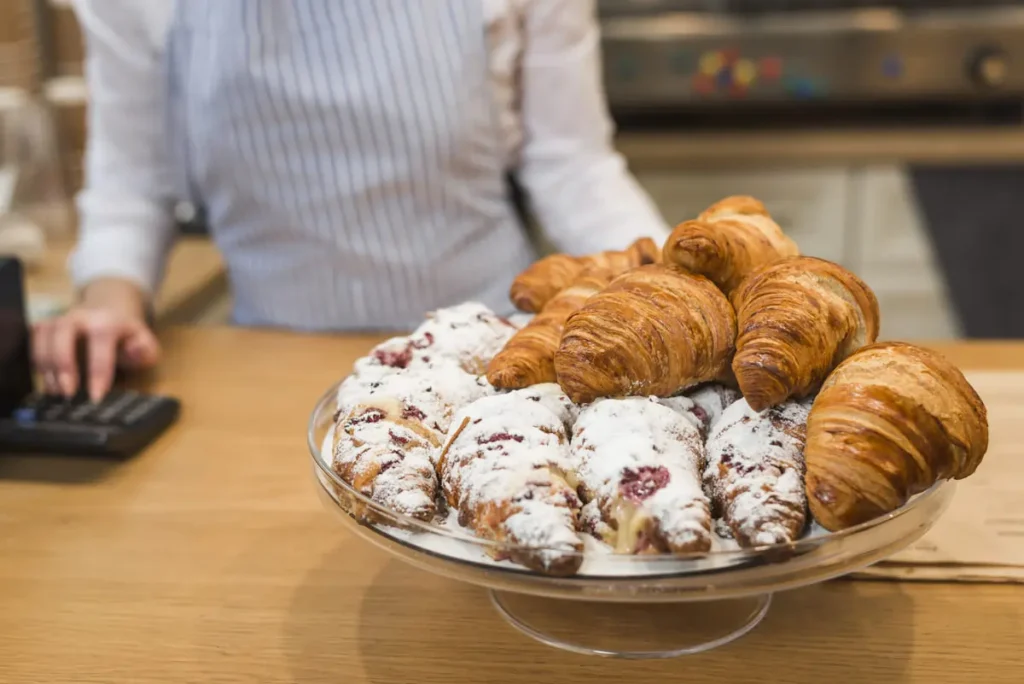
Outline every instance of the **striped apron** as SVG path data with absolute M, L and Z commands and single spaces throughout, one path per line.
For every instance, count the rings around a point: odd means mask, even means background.
M 506 312 L 508 283 L 535 256 L 509 197 L 504 153 L 490 88 L 484 14 L 479 0 L 178 0 L 167 48 L 170 144 L 183 195 L 204 212 L 212 235 L 224 255 L 235 299 L 234 319 L 238 324 L 310 330 L 402 329 L 418 323 L 425 311 L 472 298 Z

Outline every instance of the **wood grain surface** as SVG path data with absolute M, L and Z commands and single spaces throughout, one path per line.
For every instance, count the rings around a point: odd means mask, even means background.
M 839 581 L 779 595 L 764 623 L 744 639 L 708 654 L 661 662 L 610 661 L 567 654 L 537 644 L 512 631 L 493 611 L 483 592 L 403 565 L 348 534 L 316 498 L 303 434 L 313 401 L 373 343 L 373 338 L 321 337 L 217 328 L 164 331 L 168 359 L 157 373 L 139 383 L 184 399 L 183 420 L 146 453 L 125 463 L 79 459 L 0 456 L 0 683 L 319 682 L 371 683 L 538 682 L 683 682 L 729 684 L 740 682 L 1007 683 L 1024 681 L 1024 602 L 1019 586 Z M 944 348 L 957 362 L 974 367 L 1024 368 L 1024 345 L 992 343 Z

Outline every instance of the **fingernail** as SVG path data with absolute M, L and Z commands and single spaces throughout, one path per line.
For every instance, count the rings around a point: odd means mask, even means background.
M 71 396 L 75 393 L 74 379 L 70 373 L 66 372 L 63 372 L 58 375 L 57 383 L 62 393 L 66 396 Z

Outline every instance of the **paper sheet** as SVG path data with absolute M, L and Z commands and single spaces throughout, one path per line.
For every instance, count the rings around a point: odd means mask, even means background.
M 976 473 L 960 482 L 951 505 L 935 527 L 915 545 L 860 574 L 869 576 L 899 579 L 1024 582 L 1024 373 L 997 372 L 967 373 L 968 379 L 985 402 L 989 414 L 990 440 L 988 454 Z

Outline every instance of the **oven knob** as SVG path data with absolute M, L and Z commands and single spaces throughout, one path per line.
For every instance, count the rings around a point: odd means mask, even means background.
M 977 50 L 971 55 L 968 61 L 968 75 L 976 85 L 988 88 L 996 88 L 1002 86 L 1007 80 L 1009 67 L 1007 57 L 1003 50 L 993 47 L 985 47 Z

